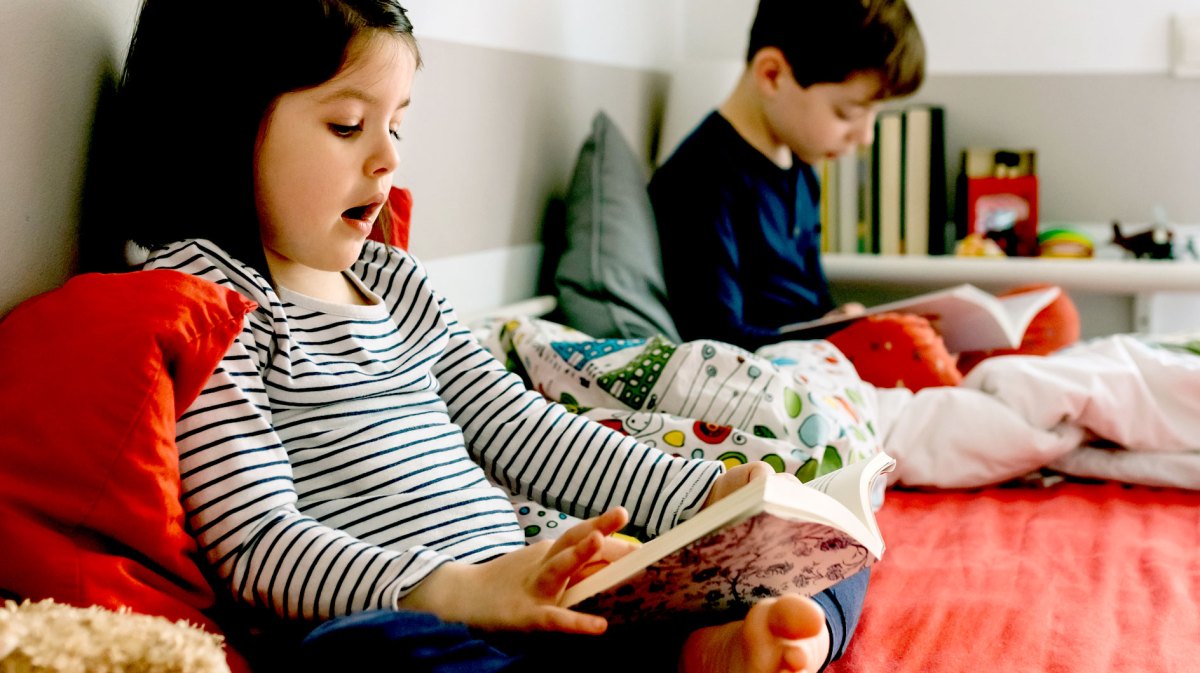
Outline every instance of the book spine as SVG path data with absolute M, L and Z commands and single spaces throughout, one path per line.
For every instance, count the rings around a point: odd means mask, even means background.
M 955 225 L 950 215 L 948 200 L 949 193 L 948 184 L 946 149 L 946 125 L 944 108 L 937 106 L 931 107 L 930 180 L 929 211 L 930 223 L 930 255 L 953 254 L 957 235 Z
M 931 177 L 931 114 L 929 108 L 922 106 L 908 107 L 903 114 L 904 136 L 904 192 L 903 196 L 904 254 L 911 256 L 923 256 L 929 254 L 931 226 L 929 202 Z
M 837 250 L 842 253 L 859 253 L 859 229 L 861 216 L 859 192 L 859 166 L 858 153 L 854 152 L 839 157 L 836 162 L 837 203 L 836 214 Z
M 859 179 L 857 185 L 859 203 L 857 229 L 858 253 L 869 254 L 875 252 L 874 237 L 876 217 L 873 194 L 875 181 L 874 156 L 876 144 L 861 147 L 857 153 L 857 170 Z
M 878 117 L 878 127 L 876 161 L 876 173 L 878 177 L 875 191 L 878 228 L 878 253 L 888 255 L 898 255 L 902 253 L 903 229 L 903 149 L 903 110 L 884 110 Z
M 916 105 L 907 107 L 904 114 L 905 175 L 904 212 L 905 252 L 909 255 L 940 255 L 952 252 L 957 238 L 953 223 L 949 221 L 947 199 L 944 108 L 934 105 Z

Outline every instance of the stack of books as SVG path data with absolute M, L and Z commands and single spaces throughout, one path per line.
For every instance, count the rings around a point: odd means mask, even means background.
M 959 233 L 949 216 L 948 202 L 944 108 L 936 105 L 915 104 L 900 108 L 882 110 L 877 117 L 873 144 L 859 148 L 856 152 L 824 163 L 818 168 L 821 181 L 822 249 L 826 252 L 902 255 L 940 255 L 952 252 Z

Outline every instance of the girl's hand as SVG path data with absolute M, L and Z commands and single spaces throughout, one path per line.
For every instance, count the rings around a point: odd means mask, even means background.
M 702 509 L 708 507 L 754 480 L 760 478 L 766 478 L 775 474 L 775 470 L 767 463 L 760 460 L 732 467 L 715 481 L 705 502 Z
M 610 536 L 628 523 L 628 515 L 623 508 L 618 507 L 568 529 L 559 539 L 542 541 L 478 565 L 448 563 L 436 570 L 400 602 L 400 607 L 431 612 L 446 621 L 461 622 L 473 627 L 489 630 L 556 631 L 584 634 L 598 634 L 605 631 L 608 623 L 603 618 L 576 612 L 557 605 L 566 588 L 633 550 L 636 545 Z

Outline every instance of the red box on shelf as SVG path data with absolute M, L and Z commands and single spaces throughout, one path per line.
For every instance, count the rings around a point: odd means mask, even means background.
M 1037 230 L 1038 226 L 1038 183 L 1036 174 L 1011 177 L 968 177 L 966 181 L 966 233 L 977 233 L 996 241 L 1008 256 L 1036 256 L 1038 252 Z

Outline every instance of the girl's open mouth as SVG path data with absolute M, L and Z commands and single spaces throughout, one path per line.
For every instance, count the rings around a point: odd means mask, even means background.
M 374 219 L 379 204 L 374 203 L 361 206 L 357 206 L 349 209 L 343 212 L 342 217 L 349 220 L 362 221 L 370 221 Z

